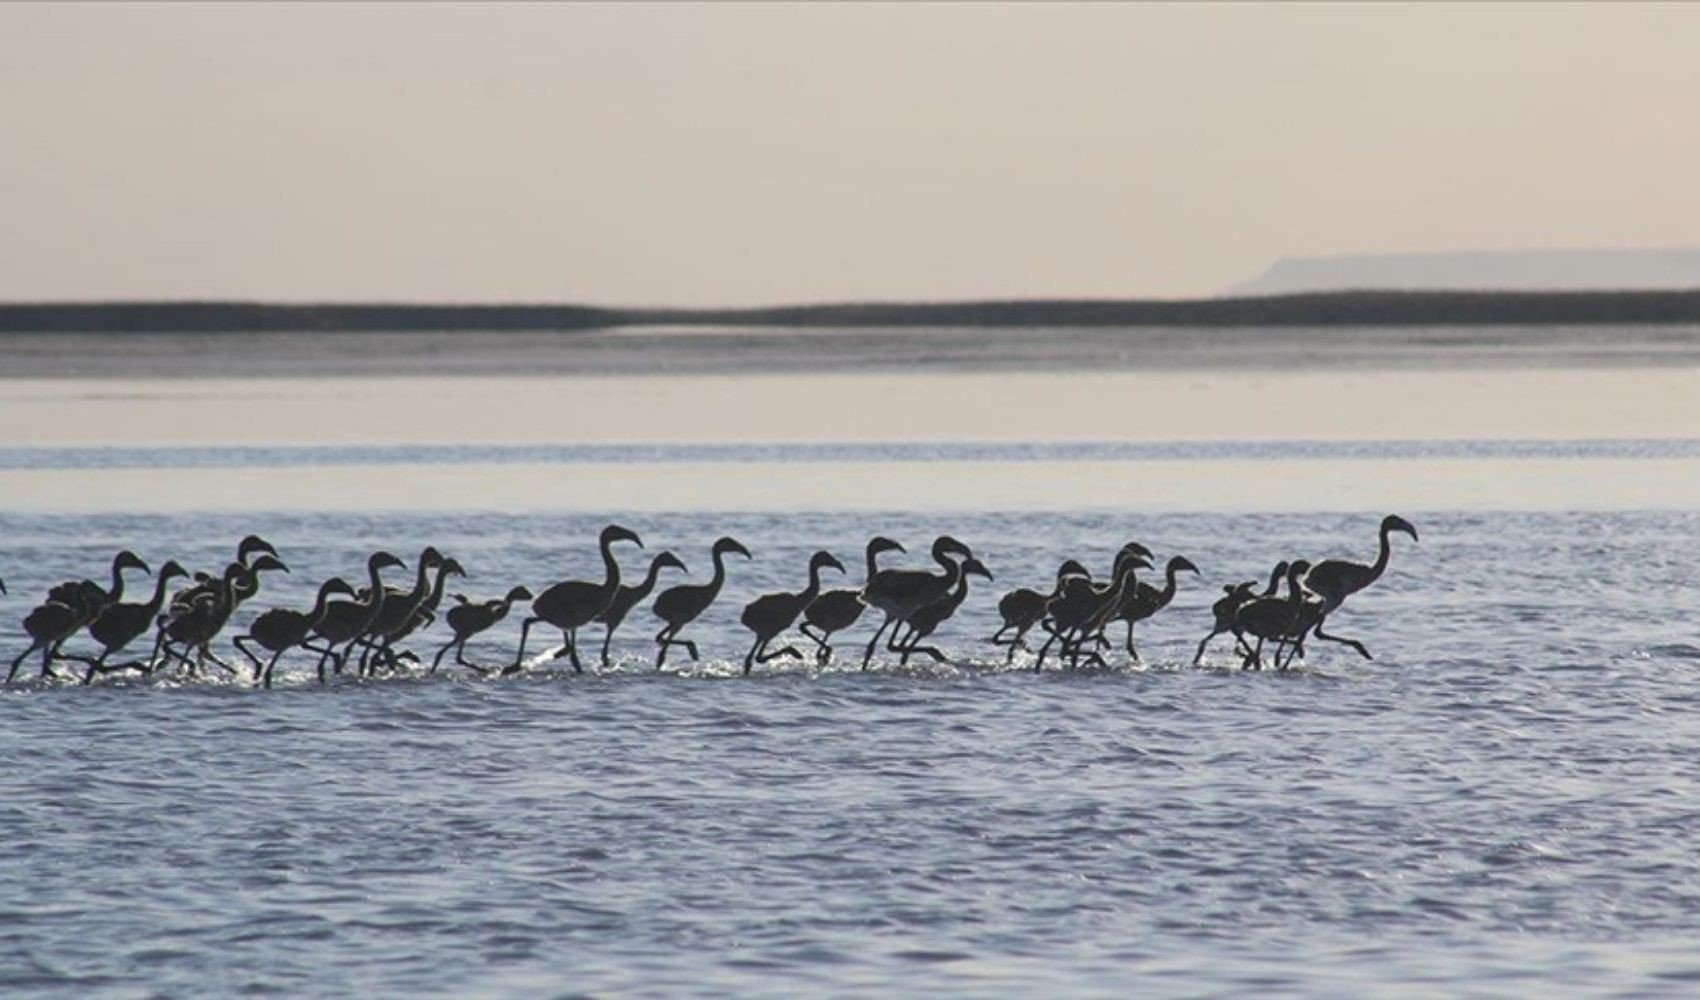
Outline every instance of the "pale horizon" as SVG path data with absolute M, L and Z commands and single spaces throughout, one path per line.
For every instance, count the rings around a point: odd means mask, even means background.
M 1220 294 L 1283 259 L 1515 250 L 1601 250 L 1700 247 L 1700 214 L 1685 210 L 1700 169 L 1700 128 L 1687 105 L 1700 86 L 1700 8 L 1645 6 L 759 6 L 11 5 L 0 8 L 0 119 L 10 154 L 0 161 L 0 203 L 10 230 L 0 249 L 0 301 L 175 299 L 578 302 L 615 306 L 754 306 L 795 302 L 988 298 L 1185 298 Z

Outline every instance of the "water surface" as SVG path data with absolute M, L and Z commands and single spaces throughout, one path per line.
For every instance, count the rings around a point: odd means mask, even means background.
M 1291 555 L 1372 556 L 1374 515 L 1305 511 L 888 510 L 653 511 L 626 518 L 650 546 L 676 549 L 700 579 L 707 539 L 730 531 L 756 551 L 696 630 L 707 662 L 653 671 L 642 608 L 617 640 L 615 666 L 581 675 L 541 660 L 524 676 L 495 682 L 449 674 L 317 687 L 306 659 L 288 661 L 273 692 L 218 681 L 19 686 L 0 694 L 12 765 L 0 772 L 0 977 L 8 993 L 592 993 L 788 995 L 798 992 L 1296 993 L 1690 993 L 1700 968 L 1690 948 L 1700 901 L 1700 771 L 1695 510 L 1514 513 L 1404 509 L 1424 533 L 1421 545 L 1400 544 L 1388 576 L 1341 615 L 1338 630 L 1367 640 L 1377 660 L 1329 648 L 1289 675 L 1234 672 L 1225 645 L 1190 667 L 1216 589 Z M 118 545 L 213 567 L 248 529 L 275 540 L 292 566 L 249 607 L 302 603 L 326 574 L 355 574 L 370 548 L 437 544 L 469 566 L 474 596 L 599 572 L 591 540 L 608 512 L 475 512 L 441 508 L 400 511 L 0 513 L 11 612 L 0 616 L 0 650 L 20 649 L 16 621 L 28 598 L 62 576 L 97 572 Z M 940 632 L 951 665 L 789 666 L 736 676 L 745 641 L 736 609 L 758 592 L 798 585 L 809 550 L 826 545 L 854 566 L 869 532 L 889 532 L 918 548 L 946 529 L 976 547 L 999 577 Z M 1127 537 L 1192 557 L 1205 572 L 1139 635 L 1143 664 L 1075 674 L 1008 668 L 988 645 L 994 593 L 1042 582 L 1063 555 L 1087 555 L 1097 570 Z M 472 650 L 482 663 L 513 656 L 512 621 Z

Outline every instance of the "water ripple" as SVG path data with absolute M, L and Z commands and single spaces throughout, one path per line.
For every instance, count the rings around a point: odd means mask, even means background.
M 402 993 L 786 995 L 798 992 L 1128 993 L 1688 993 L 1700 974 L 1689 945 L 1700 904 L 1700 769 L 1695 768 L 1700 564 L 1655 555 L 1692 544 L 1700 518 L 1675 512 L 1574 515 L 1424 515 L 1422 546 L 1401 550 L 1388 577 L 1348 612 L 1378 659 L 1329 650 L 1290 675 L 1229 671 L 1225 644 L 1207 670 L 1188 665 L 1217 585 L 1293 553 L 1354 554 L 1363 524 L 1335 515 L 1145 516 L 1131 529 L 1162 552 L 1183 551 L 1211 571 L 1142 632 L 1143 667 L 1037 675 L 978 643 L 993 627 L 990 595 L 973 596 L 944 643 L 964 658 L 946 666 L 789 665 L 747 678 L 726 658 L 655 671 L 634 625 L 613 668 L 482 679 L 449 674 L 317 687 L 304 659 L 270 693 L 219 680 L 23 685 L 0 693 L 10 763 L 0 771 L 0 987 L 8 994 Z M 0 524 L 56 556 L 53 579 L 133 538 L 219 538 L 184 546 L 197 566 L 227 558 L 228 539 L 256 526 L 284 548 L 295 571 L 258 600 L 303 604 L 317 578 L 355 566 L 366 547 L 428 535 L 474 570 L 480 594 L 536 565 L 536 553 L 511 547 L 514 527 L 447 516 L 295 520 L 18 518 Z M 762 545 L 696 634 L 708 655 L 741 649 L 736 607 L 755 593 L 789 584 L 815 543 L 853 554 L 868 518 L 816 516 L 792 528 L 765 516 L 681 515 L 642 526 L 646 539 L 700 561 L 696 540 L 729 529 Z M 1062 551 L 1011 514 L 940 519 L 895 513 L 876 529 L 919 541 L 947 528 L 989 552 L 1003 585 L 1034 585 Z M 1054 539 L 1123 535 L 1129 526 L 1062 516 Z M 6 577 L 15 594 L 31 594 L 53 580 L 27 563 Z M 589 543 L 553 560 L 561 574 L 594 572 Z M 589 539 L 597 522 L 561 516 L 550 537 Z M 475 651 L 493 663 L 513 654 L 506 632 Z M 0 619 L 0 649 L 16 647 L 16 614 Z

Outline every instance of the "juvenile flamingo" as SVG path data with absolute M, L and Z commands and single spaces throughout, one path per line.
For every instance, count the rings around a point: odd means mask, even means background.
M 1287 575 L 1288 594 L 1284 597 L 1259 597 L 1241 606 L 1235 613 L 1235 625 L 1237 630 L 1255 637 L 1257 642 L 1242 664 L 1242 668 L 1263 669 L 1261 654 L 1266 642 L 1273 641 L 1279 644 L 1291 631 L 1305 600 L 1305 591 L 1300 581 L 1310 567 L 1308 561 L 1298 560 L 1289 565 Z
M 341 602 L 328 605 L 309 633 L 308 640 L 301 643 L 303 649 L 321 654 L 316 666 L 319 684 L 327 683 L 326 664 L 330 663 L 339 675 L 355 641 L 366 631 L 378 612 L 386 589 L 381 578 L 382 569 L 406 566 L 396 555 L 380 550 L 367 559 L 368 585 L 352 602 Z
M 94 659 L 74 657 L 87 665 L 82 684 L 90 684 L 96 674 L 132 669 L 147 673 L 147 664 L 139 662 L 108 666 L 106 659 L 149 631 L 165 602 L 170 581 L 189 573 L 173 559 L 162 565 L 151 600 L 144 602 L 108 604 L 89 626 L 89 633 L 103 648 Z
M 1113 564 L 1110 582 L 1099 586 L 1086 578 L 1071 576 L 1064 580 L 1055 599 L 1048 603 L 1046 611 L 1050 636 L 1040 648 L 1034 667 L 1035 672 L 1042 670 L 1044 661 L 1053 643 L 1062 642 L 1058 655 L 1068 657 L 1072 665 L 1077 665 L 1081 655 L 1080 644 L 1097 633 L 1102 619 L 1112 612 L 1133 578 L 1132 573 L 1137 568 L 1150 568 L 1148 548 L 1137 542 L 1129 542 L 1118 551 Z M 1089 654 L 1102 664 L 1102 656 L 1095 652 Z
M 816 664 L 830 663 L 833 652 L 828 640 L 832 635 L 855 624 L 861 616 L 866 606 L 862 599 L 861 588 L 840 588 L 821 593 L 804 611 L 804 621 L 799 629 L 817 645 Z M 906 552 L 902 544 L 883 536 L 876 536 L 868 542 L 866 549 L 866 573 L 864 585 L 878 574 L 877 559 L 880 554 L 887 551 Z
M 1336 559 L 1324 560 L 1314 565 L 1305 577 L 1304 587 L 1321 598 L 1323 606 L 1309 632 L 1319 639 L 1351 646 L 1367 659 L 1373 659 L 1361 642 L 1323 633 L 1322 628 L 1328 616 L 1340 608 L 1347 598 L 1376 582 L 1388 568 L 1391 551 L 1390 534 L 1395 531 L 1407 534 L 1416 542 L 1418 538 L 1417 531 L 1411 523 L 1396 515 L 1389 515 L 1380 523 L 1378 556 L 1375 562 L 1369 565 Z M 1302 634 L 1296 645 L 1302 647 Z
M 1027 588 L 1018 588 L 1005 595 L 999 602 L 998 609 L 1004 624 L 993 635 L 990 640 L 994 645 L 1009 645 L 1009 652 L 1005 662 L 1012 662 L 1017 648 L 1027 648 L 1024 637 L 1034 626 L 1044 619 L 1049 604 L 1059 596 L 1066 581 L 1072 577 L 1081 577 L 1089 582 L 1091 577 L 1089 570 L 1076 560 L 1068 559 L 1059 566 L 1054 587 L 1050 593 L 1043 593 Z M 1016 630 L 1014 635 L 1007 640 L 1000 637 L 1011 628 Z
M 863 602 L 883 612 L 885 617 L 867 645 L 861 669 L 867 669 L 881 636 L 888 627 L 894 629 L 887 648 L 895 652 L 896 628 L 910 613 L 943 597 L 959 579 L 960 565 L 949 557 L 971 558 L 973 554 L 965 544 L 947 535 L 940 535 L 930 549 L 934 560 L 943 570 L 942 574 L 924 570 L 882 570 L 868 580 L 862 591 Z
M 605 634 L 601 649 L 601 663 L 606 668 L 610 663 L 609 654 L 612 635 L 635 606 L 643 601 L 652 592 L 658 581 L 659 571 L 668 568 L 675 568 L 688 574 L 688 570 L 679 558 L 672 553 L 664 551 L 653 559 L 644 579 L 635 586 L 620 585 L 613 600 L 604 611 L 595 618 L 596 622 L 605 625 Z
M 609 525 L 599 535 L 599 548 L 605 567 L 605 577 L 601 584 L 585 581 L 569 581 L 558 583 L 544 590 L 532 603 L 532 615 L 523 622 L 515 666 L 523 665 L 526 641 L 531 627 L 540 622 L 552 625 L 562 631 L 565 653 L 569 655 L 575 673 L 583 673 L 577 648 L 576 633 L 579 628 L 595 620 L 613 601 L 620 585 L 620 569 L 611 549 L 616 542 L 627 541 L 642 547 L 638 534 L 618 525 Z
M 919 645 L 920 641 L 932 635 L 941 624 L 953 616 L 968 595 L 970 576 L 979 576 L 990 582 L 995 578 L 977 558 L 970 557 L 962 562 L 958 583 L 947 596 L 910 614 L 906 620 L 908 631 L 898 644 L 902 652 L 899 667 L 906 666 L 908 658 L 915 653 L 927 653 L 936 662 L 943 662 L 947 659 L 937 647 Z
M 828 552 L 818 550 L 810 560 L 808 585 L 803 591 L 771 593 L 758 597 L 746 606 L 741 616 L 741 622 L 755 634 L 755 640 L 745 658 L 743 672 L 747 676 L 755 663 L 766 663 L 782 655 L 802 659 L 802 654 L 792 645 L 771 653 L 766 652 L 766 646 L 772 639 L 791 626 L 819 593 L 821 571 L 828 567 L 844 573 L 844 566 Z
M 711 550 L 713 575 L 706 584 L 676 586 L 658 595 L 652 607 L 653 613 L 665 623 L 655 638 L 658 646 L 656 669 L 663 667 L 669 647 L 682 644 L 693 661 L 699 660 L 697 645 L 692 641 L 676 638 L 683 627 L 698 618 L 716 599 L 725 582 L 725 556 L 732 553 L 740 554 L 747 560 L 752 558 L 748 549 L 732 537 L 724 536 L 716 540 Z
M 454 635 L 453 639 L 438 651 L 428 672 L 435 672 L 443 657 L 451 649 L 456 649 L 456 662 L 482 675 L 488 675 L 493 669 L 476 665 L 465 660 L 465 644 L 470 638 L 491 628 L 507 616 L 514 602 L 533 599 L 533 594 L 524 586 L 515 586 L 504 597 L 479 603 L 470 602 L 461 594 L 454 595 L 458 604 L 446 612 L 445 619 Z M 515 669 L 510 666 L 504 673 Z
M 321 584 L 312 609 L 306 612 L 278 607 L 262 614 L 252 622 L 246 634 L 234 637 L 232 644 L 253 662 L 253 682 L 262 683 L 265 689 L 271 689 L 275 664 L 287 650 L 304 644 L 332 606 L 329 602 L 331 597 L 338 594 L 355 597 L 357 592 L 342 578 L 334 577 Z M 263 665 L 259 656 L 249 649 L 246 642 L 254 643 L 273 654 Z
M 105 593 L 95 582 L 85 580 L 78 585 L 74 593 L 67 595 L 69 602 L 49 599 L 36 607 L 23 619 L 23 627 L 32 640 L 31 645 L 12 661 L 6 680 L 10 685 L 22 663 L 38 649 L 42 651 L 40 678 L 56 676 L 51 666 L 52 658 L 61 644 L 85 625 L 90 614 L 89 608 L 96 607 Z
M 1281 560 L 1272 571 L 1265 589 L 1260 596 L 1254 592 L 1255 581 L 1246 581 L 1236 585 L 1224 587 L 1224 597 L 1217 600 L 1212 607 L 1214 622 L 1211 632 L 1200 641 L 1193 663 L 1196 666 L 1201 663 L 1206 647 L 1210 640 L 1221 634 L 1233 634 L 1236 639 L 1236 648 L 1243 655 L 1247 655 L 1252 651 L 1235 625 L 1235 615 L 1240 607 L 1258 596 L 1271 597 L 1275 595 L 1288 570 L 1289 563 Z
M 1126 649 L 1132 659 L 1137 662 L 1140 658 L 1133 641 L 1134 625 L 1153 616 L 1171 603 L 1176 593 L 1178 572 L 1187 571 L 1198 574 L 1197 567 L 1185 557 L 1175 556 L 1168 561 L 1165 570 L 1165 585 L 1161 590 L 1147 583 L 1139 583 L 1125 595 L 1111 621 L 1125 621 L 1127 625 Z

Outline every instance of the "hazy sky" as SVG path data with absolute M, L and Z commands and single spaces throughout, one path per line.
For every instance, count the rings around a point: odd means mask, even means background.
M 1700 5 L 1674 6 L 784 6 L 6 5 L 0 16 L 0 299 L 220 296 L 290 299 L 519 300 L 708 304 L 833 299 L 1213 294 L 1285 255 L 1421 250 L 1700 245 Z

